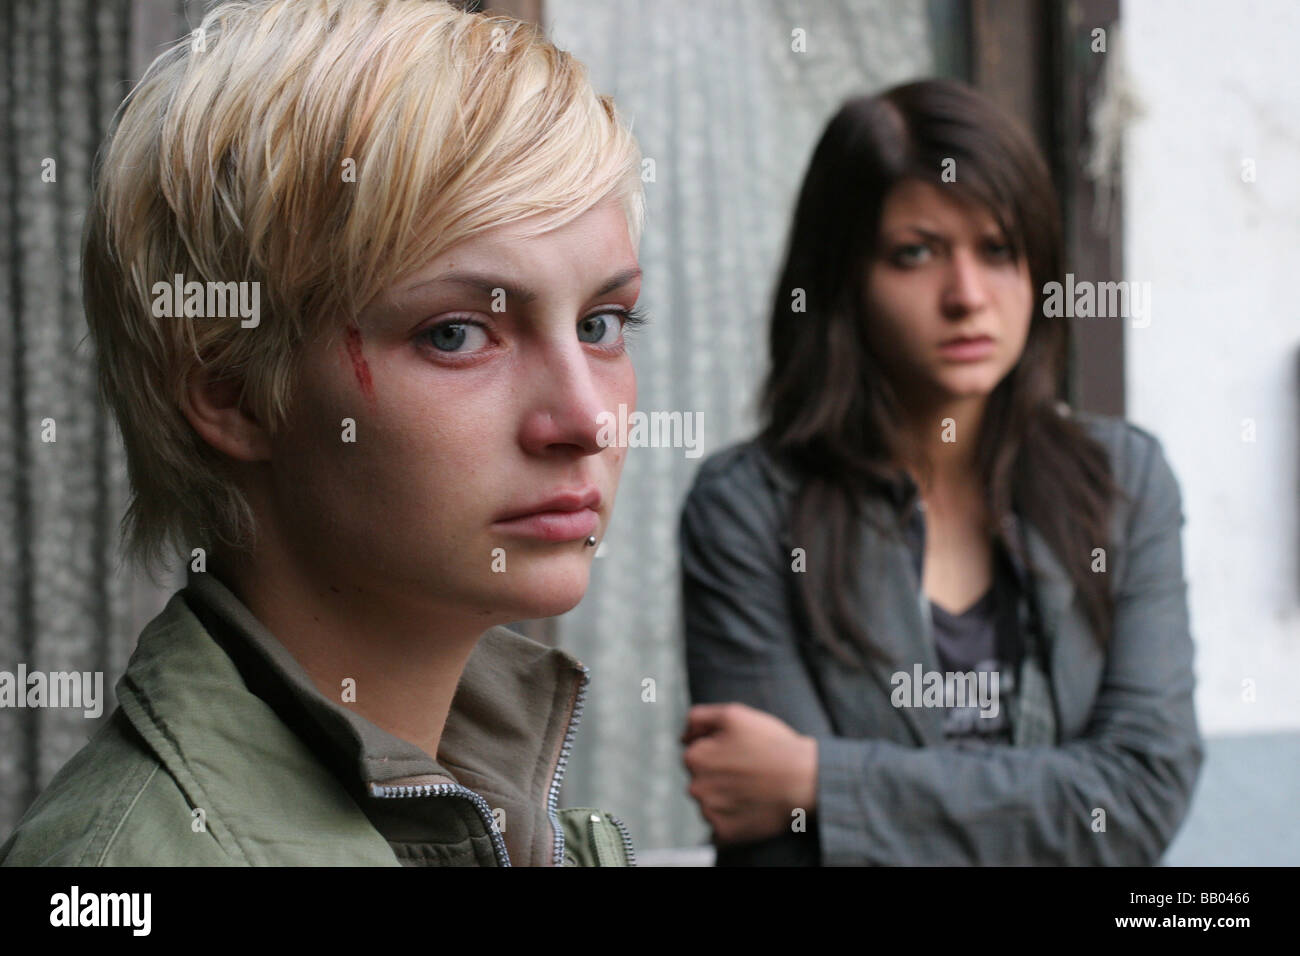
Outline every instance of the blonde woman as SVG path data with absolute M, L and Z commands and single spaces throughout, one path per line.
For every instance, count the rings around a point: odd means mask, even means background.
M 637 321 L 642 203 L 637 146 L 608 99 L 593 92 L 580 65 L 520 22 L 466 14 L 442 2 L 275 0 L 218 6 L 194 35 L 159 57 L 124 105 L 102 158 L 84 240 L 84 293 L 104 397 L 119 418 L 134 492 L 123 530 L 130 557 L 152 570 L 181 555 L 189 582 L 146 629 L 117 690 L 120 706 L 100 733 L 60 772 L 0 850 L 5 864 L 622 865 L 633 862 L 626 829 L 601 810 L 557 810 L 558 792 L 583 704 L 587 670 L 570 655 L 520 638 L 501 624 L 565 612 L 583 597 L 594 551 L 610 519 L 625 450 L 597 442 L 599 412 L 635 400 L 635 376 L 624 336 Z

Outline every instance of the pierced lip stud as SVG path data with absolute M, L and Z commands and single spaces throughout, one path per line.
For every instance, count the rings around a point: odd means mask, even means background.
M 595 547 L 597 543 L 596 535 L 589 535 L 585 540 L 585 547 Z

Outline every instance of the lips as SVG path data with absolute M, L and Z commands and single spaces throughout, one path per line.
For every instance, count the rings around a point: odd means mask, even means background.
M 592 485 L 581 489 L 560 492 L 547 498 L 509 511 L 494 521 L 493 526 L 498 532 L 550 541 L 564 541 L 585 538 L 595 532 L 599 525 L 600 491 Z
M 535 514 L 553 512 L 572 512 L 584 509 L 598 509 L 601 502 L 601 492 L 594 486 L 587 486 L 579 489 L 563 491 L 543 500 L 508 511 L 496 519 L 498 522 L 511 520 Z
M 960 337 L 949 340 L 939 346 L 939 351 L 944 358 L 954 361 L 977 361 L 987 358 L 993 354 L 995 346 L 994 340 L 987 336 L 977 336 L 975 337 Z
M 987 335 L 965 335 L 951 338 L 941 343 L 940 347 L 946 347 L 952 345 L 957 345 L 966 343 L 983 342 L 992 342 L 992 338 Z

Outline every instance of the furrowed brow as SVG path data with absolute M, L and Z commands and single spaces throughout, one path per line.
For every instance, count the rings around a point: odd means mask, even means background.
M 430 284 L 442 282 L 457 284 L 480 291 L 488 296 L 495 295 L 498 289 L 503 290 L 508 299 L 519 304 L 528 304 L 537 298 L 538 293 L 534 290 L 521 286 L 500 278 L 481 273 L 451 272 L 411 287 L 413 291 Z
M 640 268 L 634 267 L 615 274 L 595 292 L 596 297 L 607 295 L 642 277 L 642 272 Z
M 539 296 L 537 291 L 489 274 L 458 271 L 448 273 L 417 284 L 407 291 L 414 292 L 434 283 L 451 283 L 467 287 L 491 296 L 502 290 L 510 301 L 523 305 L 529 304 Z M 596 290 L 592 297 L 600 297 L 615 291 L 641 277 L 643 271 L 636 266 L 614 274 Z

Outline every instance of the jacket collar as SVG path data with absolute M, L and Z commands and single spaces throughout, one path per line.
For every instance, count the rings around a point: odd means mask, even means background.
M 1021 585 L 1028 586 L 1035 574 L 1042 576 L 1050 593 L 1048 603 L 1054 611 L 1067 607 L 1073 595 L 1073 583 L 1041 535 L 1028 520 L 1013 511 L 1002 523 L 1009 558 Z M 868 513 L 864 518 L 864 534 L 871 534 L 883 519 L 885 528 L 902 521 L 919 498 L 919 490 L 908 471 L 900 470 L 885 485 L 881 496 L 867 505 Z M 760 459 L 774 485 L 789 497 L 797 494 L 802 484 L 798 475 L 760 446 Z
M 568 654 L 536 643 L 499 626 L 486 631 L 472 653 L 458 684 L 436 759 L 320 693 L 291 654 L 228 588 L 211 573 L 189 571 L 186 588 L 177 593 L 159 618 L 145 631 L 120 686 L 132 702 L 123 706 L 135 724 L 151 723 L 146 739 L 173 742 L 155 748 L 168 765 L 210 789 L 239 785 L 220 778 L 223 766 L 186 757 L 203 751 L 211 734 L 241 732 L 222 723 L 218 710 L 239 707 L 252 713 L 249 692 L 266 703 L 284 725 L 328 767 L 360 804 L 377 788 L 456 783 L 478 793 L 492 811 L 504 810 L 503 838 L 512 864 L 551 865 L 563 853 L 555 802 L 587 681 L 586 667 Z M 222 677 L 196 673 L 192 654 L 202 648 L 208 668 L 237 668 L 237 677 L 217 687 Z M 400 804 L 418 815 L 420 801 L 384 801 L 386 812 Z M 256 826 L 257 814 L 249 814 L 245 826 Z
M 940 670 L 932 638 L 927 642 L 926 603 L 906 535 L 884 532 L 880 528 L 892 529 L 900 520 L 899 509 L 914 501 L 916 486 L 905 473 L 886 496 L 870 499 L 860 529 L 860 563 L 864 570 L 862 579 L 870 583 L 858 610 L 870 634 L 891 636 L 893 666 L 874 661 L 868 665 L 875 679 L 888 694 L 895 667 L 920 661 L 927 672 Z M 1072 580 L 1041 533 L 1029 519 L 1012 510 L 1003 520 L 1002 529 L 1008 557 L 1018 580 L 1040 618 L 1050 681 L 1057 704 L 1070 702 L 1080 692 L 1066 683 L 1066 675 L 1080 672 L 1072 659 L 1091 654 L 1092 639 L 1070 612 L 1076 590 Z M 941 712 L 933 708 L 899 708 L 900 713 L 922 745 L 944 744 Z M 890 601 L 886 595 L 911 594 L 916 600 Z
M 1007 554 L 1019 585 L 1024 588 L 1030 585 L 1036 568 L 1048 581 L 1053 588 L 1066 584 L 1073 593 L 1073 583 L 1041 535 L 1029 520 L 1013 510 L 1002 520 L 1002 530 Z M 887 485 L 885 497 L 899 515 L 904 515 L 919 499 L 919 489 L 910 475 L 903 470 Z M 1068 606 L 1069 596 L 1064 596 Z M 1062 595 L 1054 595 L 1057 600 Z
M 901 524 L 919 494 L 917 486 L 907 471 L 899 471 L 881 494 L 867 498 L 859 525 L 858 580 L 866 582 L 857 611 L 867 631 L 878 639 L 889 640 L 893 665 L 871 660 L 866 666 L 887 696 L 892 690 L 891 680 L 894 669 L 920 660 L 925 670 L 938 670 L 937 655 L 931 643 L 926 641 L 920 580 Z M 1022 587 L 1027 589 L 1041 618 L 1052 688 L 1059 707 L 1069 710 L 1088 689 L 1073 686 L 1065 678 L 1096 666 L 1096 643 L 1071 611 L 1075 593 L 1074 583 L 1039 530 L 1026 518 L 1013 510 L 1002 523 L 1008 556 Z M 922 744 L 944 743 L 941 715 L 932 708 L 899 708 L 899 712 Z M 787 495 L 796 495 L 802 485 L 798 475 L 764 449 L 760 457 L 773 484 Z M 913 595 L 915 600 L 896 600 L 897 595 Z M 794 542 L 787 540 L 784 544 L 787 553 Z

